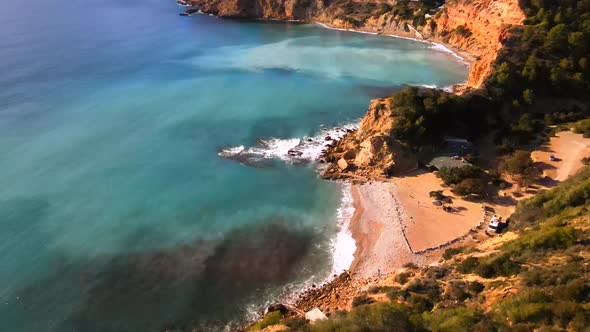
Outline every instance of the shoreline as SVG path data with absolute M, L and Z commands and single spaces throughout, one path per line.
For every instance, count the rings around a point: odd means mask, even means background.
M 251 18 L 251 20 L 265 22 L 283 22 L 290 23 L 313 24 L 318 25 L 326 29 L 340 31 L 384 36 L 394 38 L 409 40 L 432 45 L 432 49 L 449 54 L 453 56 L 470 69 L 473 63 L 477 61 L 476 57 L 467 51 L 458 48 L 435 38 L 430 39 L 426 38 L 418 38 L 410 32 L 404 33 L 399 32 L 393 33 L 385 33 L 359 29 L 341 28 L 333 26 L 327 23 L 316 21 L 311 21 L 291 19 L 267 18 Z M 219 17 L 214 15 L 203 12 L 200 9 L 192 14 L 198 14 Z M 182 7 L 191 7 L 191 5 L 182 4 L 178 2 L 176 3 Z M 466 84 L 467 80 L 462 83 L 458 83 L 452 86 L 462 86 Z
M 403 34 L 401 32 L 397 33 L 384 33 L 358 29 L 339 28 L 323 22 L 313 21 L 312 23 L 327 29 L 339 31 L 358 33 L 383 36 L 414 41 L 431 45 L 433 49 L 452 55 L 470 68 L 471 66 L 476 60 L 475 56 L 466 51 L 461 50 L 447 43 L 438 40 L 434 41 L 424 38 L 411 37 L 411 33 Z M 304 21 L 293 21 L 277 20 L 280 21 L 291 22 L 308 23 Z M 465 83 L 457 83 L 461 85 Z

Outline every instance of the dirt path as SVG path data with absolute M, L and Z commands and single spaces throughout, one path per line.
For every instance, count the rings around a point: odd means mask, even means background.
M 548 145 L 544 148 L 533 152 L 532 157 L 535 162 L 539 164 L 543 171 L 543 175 L 557 181 L 564 181 L 570 176 L 574 175 L 579 169 L 583 167 L 582 159 L 586 157 L 590 157 L 590 138 L 584 138 L 582 134 L 576 134 L 570 131 L 564 131 L 556 134 L 556 137 L 552 137 Z M 554 161 L 549 160 L 551 155 L 554 155 L 557 159 Z

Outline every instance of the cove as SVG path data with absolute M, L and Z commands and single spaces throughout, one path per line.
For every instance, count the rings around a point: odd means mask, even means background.
M 405 84 L 446 86 L 465 81 L 468 69 L 455 58 L 424 43 L 387 37 L 328 30 L 312 24 L 270 23 L 223 20 L 208 16 L 178 17 L 180 10 L 172 1 L 89 0 L 83 3 L 61 0 L 50 3 L 37 0 L 26 3 L 9 3 L 0 14 L 0 255 L 0 318 L 7 331 L 156 331 L 166 328 L 216 330 L 226 326 L 237 326 L 267 304 L 288 296 L 309 284 L 322 282 L 334 272 L 334 240 L 339 230 L 339 211 L 344 203 L 341 184 L 318 179 L 314 162 L 293 163 L 281 158 L 290 146 L 304 137 L 315 137 L 324 128 L 345 127 L 363 116 L 372 98 L 382 97 L 401 88 Z M 251 164 L 221 156 L 220 151 L 240 147 L 260 147 L 263 141 L 260 157 Z

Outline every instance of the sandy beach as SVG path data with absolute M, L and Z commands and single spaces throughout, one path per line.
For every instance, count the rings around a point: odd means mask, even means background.
M 375 182 L 353 186 L 352 188 L 356 211 L 350 224 L 350 228 L 357 245 L 354 261 L 350 269 L 354 277 L 369 278 L 394 272 L 410 261 L 421 266 L 437 259 L 440 255 L 424 255 L 430 251 L 434 251 L 456 239 L 463 237 L 482 223 L 483 214 L 481 204 L 456 199 L 452 205 L 457 211 L 453 213 L 445 212 L 442 208 L 433 205 L 428 193 L 433 190 L 445 190 L 440 184 L 440 180 L 433 173 L 417 172 L 412 175 L 386 182 Z M 450 190 L 446 190 L 445 195 L 451 195 Z
M 352 188 L 356 211 L 350 224 L 350 228 L 357 245 L 357 249 L 355 253 L 355 259 L 351 267 L 351 271 L 354 277 L 363 278 L 368 278 L 392 272 L 401 267 L 405 263 L 415 261 L 417 257 L 412 253 L 404 235 L 403 228 L 405 213 L 396 200 L 396 191 L 395 184 L 391 182 L 376 182 L 353 186 Z

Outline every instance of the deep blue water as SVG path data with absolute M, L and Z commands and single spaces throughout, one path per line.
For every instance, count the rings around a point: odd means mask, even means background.
M 332 240 L 338 231 L 337 210 L 342 204 L 342 185 L 317 179 L 315 164 L 266 159 L 283 156 L 294 139 L 317 135 L 322 129 L 353 122 L 364 114 L 371 98 L 379 97 L 406 84 L 450 85 L 466 79 L 466 68 L 449 54 L 431 49 L 429 45 L 406 40 L 328 30 L 315 25 L 231 21 L 205 16 L 181 17 L 173 0 L 126 0 L 50 1 L 6 2 L 0 12 L 0 322 L 6 331 L 157 331 L 165 327 L 207 327 L 213 330 L 247 319 L 248 313 L 309 283 L 321 281 L 332 272 Z M 255 147 L 260 138 L 272 144 L 259 148 L 260 158 L 233 160 L 218 155 L 219 150 L 240 146 Z

